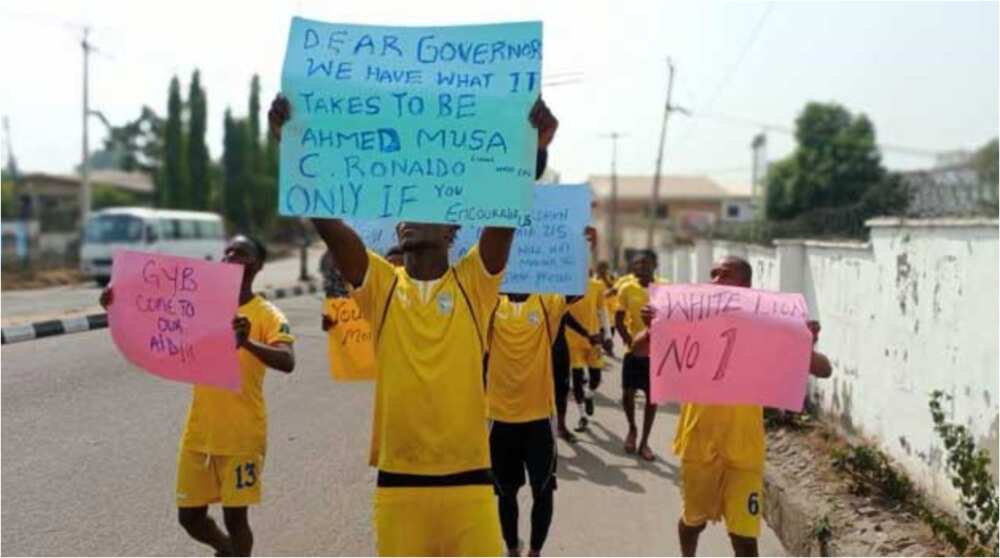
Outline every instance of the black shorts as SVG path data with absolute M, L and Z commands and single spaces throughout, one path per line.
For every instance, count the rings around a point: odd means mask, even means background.
M 510 423 L 494 421 L 490 433 L 490 449 L 495 487 L 497 494 L 512 493 L 525 484 L 525 468 L 534 494 L 546 489 L 556 489 L 556 446 L 549 418 L 523 423 Z
M 650 367 L 650 361 L 649 357 L 639 357 L 629 353 L 625 355 L 622 367 L 622 385 L 624 389 L 635 389 L 645 391 L 648 397 L 650 387 L 649 377 Z

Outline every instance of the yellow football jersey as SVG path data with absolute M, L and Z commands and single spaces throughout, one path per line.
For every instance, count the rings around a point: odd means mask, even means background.
M 687 403 L 682 405 L 672 450 L 684 461 L 703 463 L 720 459 L 731 467 L 747 470 L 762 470 L 765 458 L 765 435 L 763 419 L 763 407 L 756 405 L 710 405 Z
M 614 289 L 619 290 L 626 284 L 637 280 L 635 274 L 629 273 L 618 278 L 614 283 Z
M 602 281 L 593 278 L 588 281 L 585 296 L 569 307 L 568 313 L 592 335 L 599 333 L 601 325 L 598 312 L 606 308 L 603 294 L 605 289 Z M 585 351 L 589 351 L 592 346 L 589 339 L 584 337 L 571 328 L 566 328 L 567 343 L 570 348 Z
M 625 324 L 629 334 L 633 339 L 646 328 L 641 318 L 641 308 L 648 303 L 649 297 L 647 288 L 642 287 L 638 281 L 632 281 L 624 284 L 619 290 L 618 298 L 619 312 L 625 312 Z
M 515 423 L 544 419 L 554 412 L 554 385 L 551 354 L 552 341 L 566 308 L 565 297 L 561 295 L 544 295 L 532 294 L 524 302 L 513 302 L 503 295 L 495 312 L 489 336 L 489 356 L 487 380 L 490 417 L 499 421 Z
M 211 386 L 197 385 L 193 386 L 193 396 L 181 442 L 182 449 L 213 455 L 241 455 L 264 454 L 266 446 L 267 415 L 263 392 L 264 364 L 247 350 L 241 348 L 238 352 L 243 387 L 239 393 Z M 294 343 L 286 318 L 274 305 L 259 296 L 255 296 L 249 301 L 238 308 L 238 315 L 248 318 L 251 323 L 250 339 L 270 345 L 280 342 Z
M 486 413 L 487 405 L 482 373 L 482 364 L 488 318 L 498 302 L 498 293 L 503 274 L 489 275 L 475 246 L 439 280 L 431 282 L 413 280 L 403 267 L 395 267 L 373 252 L 368 252 L 368 270 L 362 286 L 351 292 L 362 312 L 370 322 L 374 333 L 377 368 L 372 457 L 380 470 L 395 473 L 429 475 L 444 475 L 490 467 Z

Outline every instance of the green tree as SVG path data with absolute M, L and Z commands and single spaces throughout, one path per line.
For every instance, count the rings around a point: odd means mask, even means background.
M 175 75 L 170 82 L 168 101 L 168 109 L 164 139 L 164 161 L 162 177 L 163 183 L 163 197 L 159 200 L 161 207 L 178 208 L 189 207 L 189 177 L 183 120 L 183 102 L 181 98 L 179 79 Z
M 189 165 L 189 207 L 199 210 L 205 210 L 209 208 L 211 182 L 209 173 L 210 159 L 205 139 L 207 119 L 207 103 L 205 93 L 200 84 L 200 72 L 195 69 L 191 81 L 188 100 L 190 108 L 190 115 L 187 148 L 187 158 Z
M 251 81 L 246 124 L 250 177 L 245 182 L 249 189 L 249 194 L 246 198 L 251 223 L 257 232 L 271 233 L 276 218 L 278 190 L 277 175 L 277 145 L 269 136 L 265 145 L 261 146 L 260 101 L 260 84 L 258 75 L 254 75 Z
M 122 125 L 112 127 L 105 138 L 103 147 L 92 154 L 90 158 L 91 169 L 117 169 L 129 172 L 139 172 L 148 174 L 153 178 L 154 188 L 153 203 L 159 205 L 166 195 L 164 191 L 165 183 L 162 171 L 164 152 L 165 120 L 147 106 L 143 106 L 140 114 L 137 118 Z M 93 202 L 96 208 L 98 203 L 96 190 Z M 105 206 L 122 204 L 109 203 Z
M 1000 164 L 1000 146 L 996 137 L 975 152 L 972 159 L 972 164 L 976 171 L 982 187 L 982 203 L 985 209 L 991 210 L 995 213 L 998 207 L 998 198 L 1000 198 L 1000 173 L 997 168 Z
M 247 125 L 245 121 L 232 119 L 231 111 L 227 109 L 224 116 L 223 191 L 223 203 L 225 216 L 234 225 L 238 231 L 247 231 L 249 223 L 247 217 L 247 199 L 249 175 L 248 139 Z
M 874 127 L 864 114 L 855 116 L 836 103 L 808 103 L 796 121 L 796 149 L 789 157 L 772 165 L 767 177 L 767 217 L 773 219 L 788 219 L 815 209 L 847 206 L 858 202 L 869 189 L 885 180 L 887 173 L 881 162 L 881 156 L 876 144 Z
M 250 142 L 251 167 L 254 173 L 263 172 L 263 160 L 261 156 L 260 141 L 261 128 L 260 127 L 260 88 L 259 77 L 255 74 L 252 78 L 250 88 L 250 93 L 248 103 L 248 131 Z
M 18 208 L 15 200 L 14 189 L 14 182 L 8 178 L 7 172 L 5 170 L 0 186 L 0 196 L 3 196 L 0 200 L 0 216 L 3 220 L 14 219 L 18 217 Z
M 94 184 L 92 203 L 94 211 L 110 207 L 148 206 L 149 202 L 148 197 L 138 193 L 125 191 L 110 185 L 102 184 Z

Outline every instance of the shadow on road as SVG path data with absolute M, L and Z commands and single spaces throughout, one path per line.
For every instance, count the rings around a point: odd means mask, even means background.
M 645 490 L 642 485 L 628 478 L 621 467 L 609 465 L 595 454 L 587 449 L 588 444 L 593 446 L 593 442 L 581 438 L 576 444 L 566 444 L 573 453 L 570 457 L 559 460 L 558 478 L 568 480 L 582 480 L 605 486 L 617 487 L 631 493 L 644 493 Z
M 613 398 L 605 395 L 600 392 L 596 392 L 594 398 L 596 406 L 601 407 L 610 408 L 618 410 L 622 410 L 621 400 L 618 398 Z M 678 415 L 680 409 L 679 404 L 671 402 L 658 406 L 658 413 L 666 413 L 674 415 Z M 636 408 L 639 410 L 644 403 L 644 395 L 640 390 L 636 395 Z
M 579 440 L 574 444 L 562 444 L 574 454 L 560 460 L 559 477 L 568 480 L 583 480 L 606 486 L 614 486 L 633 493 L 645 493 L 643 486 L 629 478 L 627 470 L 648 471 L 661 478 L 679 485 L 678 468 L 659 457 L 653 462 L 644 461 L 637 455 L 624 455 L 624 439 L 600 423 L 591 420 L 588 431 L 577 434 Z M 619 455 L 630 460 L 628 464 L 609 464 L 588 448 L 595 447 L 614 455 Z

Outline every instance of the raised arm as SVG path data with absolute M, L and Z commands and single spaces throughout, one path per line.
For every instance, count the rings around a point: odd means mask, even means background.
M 345 280 L 355 287 L 360 286 L 367 271 L 368 260 L 364 243 L 354 230 L 341 220 L 337 219 L 311 219 L 317 231 L 327 246 L 335 265 L 340 271 Z M 283 95 L 278 94 L 272 102 L 268 115 L 270 132 L 280 142 L 282 126 L 291 118 L 291 105 Z
M 329 250 L 336 266 L 345 280 L 355 287 L 360 287 L 367 273 L 368 259 L 365 246 L 359 235 L 348 225 L 340 219 L 312 219 L 313 224 Z
M 487 271 L 491 274 L 497 274 L 505 269 L 513 239 L 515 229 L 508 227 L 484 227 L 481 233 L 479 241 L 479 251 Z M 534 105 L 529 116 L 530 124 L 538 130 L 538 150 L 536 158 L 536 179 L 540 177 L 544 170 L 547 157 L 547 149 L 554 137 L 558 125 L 558 121 L 540 97 Z

